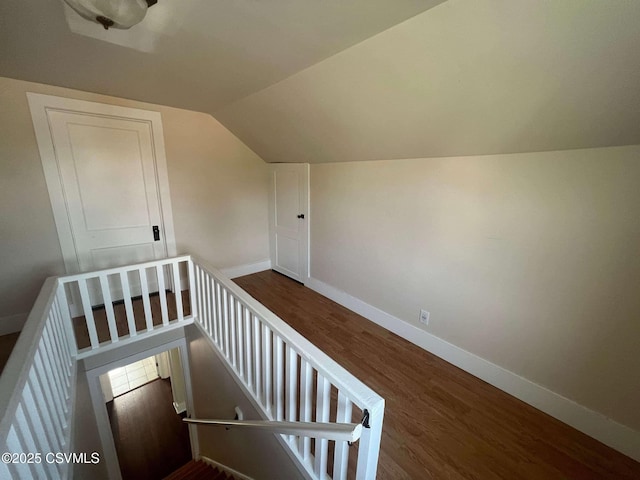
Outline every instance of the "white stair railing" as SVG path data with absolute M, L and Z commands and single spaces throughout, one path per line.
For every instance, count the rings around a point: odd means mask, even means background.
M 76 385 L 76 373 L 75 350 L 64 324 L 63 307 L 59 294 L 61 289 L 56 278 L 49 278 L 45 282 L 0 378 L 0 450 L 3 456 L 0 465 L 0 479 L 66 478 L 69 472 L 69 464 L 54 455 L 69 454 Z
M 80 343 L 78 357 L 82 358 L 91 354 L 97 349 L 114 348 L 150 335 L 161 329 L 180 327 L 193 322 L 192 315 L 186 315 L 181 292 L 190 289 L 192 297 L 188 303 L 193 304 L 193 291 L 186 282 L 187 272 L 191 263 L 190 255 L 172 258 L 60 277 L 58 282 L 65 287 L 62 291 L 64 303 L 69 305 L 68 312 L 74 325 L 70 328 L 74 334 L 80 320 L 88 338 L 88 345 Z M 158 299 L 159 309 L 154 307 L 152 299 L 156 295 Z M 94 312 L 97 308 L 101 313 L 101 319 L 97 319 Z M 118 308 L 113 304 L 121 304 Z M 144 324 L 140 321 L 144 317 Z
M 330 424 L 339 430 L 346 424 L 357 424 L 352 434 L 358 434 L 356 479 L 375 479 L 384 411 L 384 400 L 221 273 L 189 255 L 146 263 L 48 279 L 43 286 L 0 379 L 0 450 L 9 454 L 0 465 L 0 478 L 68 478 L 70 464 L 46 454 L 70 454 L 76 384 L 76 360 L 172 329 L 195 323 L 207 336 L 265 420 L 295 424 L 277 436 L 313 479 L 346 479 L 351 440 L 317 432 Z M 77 345 L 76 328 L 86 328 L 87 345 Z M 188 315 L 182 300 L 182 291 L 189 289 Z M 157 290 L 158 300 L 152 305 L 151 297 Z M 96 307 L 104 318 L 97 319 Z
M 366 415 L 357 453 L 356 479 L 374 479 L 376 474 L 384 410 L 383 399 L 220 272 L 192 256 L 194 268 L 190 273 L 195 279 L 189 282 L 196 287 L 196 324 L 202 328 L 250 398 L 266 420 L 276 421 L 329 423 L 331 419 L 336 423 L 352 423 L 354 407 Z M 349 441 L 336 441 L 331 450 L 327 438 L 315 437 L 313 452 L 311 447 L 313 435 L 282 435 L 281 439 L 290 452 L 300 461 L 311 477 L 319 480 L 326 478 L 347 479 Z M 332 451 L 332 463 L 328 459 Z

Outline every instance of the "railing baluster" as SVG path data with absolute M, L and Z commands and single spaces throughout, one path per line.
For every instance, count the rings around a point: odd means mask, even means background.
M 312 384 L 313 376 L 312 367 L 308 361 L 301 357 L 300 401 L 300 421 L 306 422 L 310 422 L 312 417 Z M 298 450 L 304 461 L 309 460 L 311 446 L 309 437 L 300 437 Z
M 68 400 L 67 392 L 70 386 L 70 381 L 67 375 L 64 374 L 65 368 L 61 352 L 56 344 L 54 340 L 54 336 L 52 332 L 52 328 L 50 323 L 46 322 L 42 332 L 42 339 L 45 343 L 48 351 L 48 358 L 53 365 L 60 380 L 60 387 L 64 390 L 65 396 Z
M 153 322 L 153 316 L 151 306 L 148 279 L 146 267 L 138 269 L 140 279 L 141 291 L 144 312 L 145 318 L 145 325 L 148 332 L 152 331 L 154 327 Z
M 278 335 L 274 334 L 275 358 L 274 372 L 275 388 L 276 416 L 276 420 L 280 421 L 284 420 L 284 377 L 283 379 L 284 372 L 283 349 L 283 340 Z
M 39 445 L 38 451 L 43 452 L 55 452 L 51 439 L 50 432 L 46 431 L 46 421 L 38 407 L 39 407 L 39 403 L 33 393 L 29 382 L 26 382 L 23 394 L 24 400 L 24 406 L 27 413 L 27 416 L 33 419 L 33 429 L 35 430 Z
M 230 354 L 231 364 L 237 372 L 237 352 L 236 347 L 237 341 L 236 326 L 235 303 L 235 299 L 231 293 L 227 291 L 228 297 L 228 309 L 229 315 L 230 337 L 231 352 Z
M 209 275 L 205 273 L 204 281 L 205 297 L 205 304 L 206 330 L 213 339 L 214 333 L 212 315 L 213 308 L 212 307 L 212 296 L 211 279 Z
M 71 368 L 71 364 L 69 356 L 68 346 L 67 346 L 59 323 L 59 319 L 57 311 L 55 307 L 55 301 L 52 306 L 48 320 L 57 350 L 60 352 L 61 364 L 62 362 L 64 376 L 68 378 L 70 376 Z M 66 385 L 70 385 L 68 381 Z
M 65 415 L 68 410 L 67 397 L 65 390 L 63 387 L 63 380 L 60 375 L 59 367 L 49 347 L 48 336 L 48 332 L 43 329 L 39 347 L 39 351 L 47 361 L 43 363 L 47 371 L 50 380 L 61 401 L 61 407 L 64 411 Z
M 196 266 L 196 278 L 197 300 L 197 308 L 196 308 L 198 320 L 199 323 L 204 326 L 204 317 L 202 313 L 204 309 L 204 283 L 203 281 L 205 274 L 202 269 Z
M 69 305 L 66 294 L 66 285 L 58 282 L 56 297 L 59 304 L 59 311 L 71 354 L 75 355 L 78 349 L 78 345 L 73 326 L 73 323 L 69 309 Z
M 252 360 L 251 347 L 252 343 L 251 336 L 252 338 L 251 323 L 251 312 L 248 308 L 244 308 L 244 320 L 245 342 L 245 357 L 246 377 L 247 387 L 252 391 L 253 383 L 253 377 Z
M 40 388 L 47 400 L 55 409 L 51 416 L 56 424 L 56 433 L 58 433 L 60 446 L 62 446 L 64 442 L 62 434 L 66 427 L 66 420 L 62 405 L 63 399 L 56 395 L 56 390 L 51 386 L 52 378 L 49 371 L 42 363 L 39 352 L 36 350 L 34 358 L 34 370 L 35 370 Z
M 26 446 L 17 434 L 15 426 L 11 426 L 7 436 L 6 444 L 9 452 L 24 452 L 28 451 Z M 32 468 L 32 464 L 16 462 L 10 464 L 12 470 L 16 472 L 16 475 L 12 474 L 9 478 L 27 479 L 38 478 Z
M 271 331 L 267 325 L 263 324 L 262 338 L 263 342 L 262 349 L 262 372 L 264 396 L 263 401 L 264 406 L 269 415 L 271 415 L 272 407 L 272 367 L 271 344 Z
M 380 399 L 376 404 L 368 408 L 369 414 L 369 422 L 370 428 L 364 428 L 359 442 L 356 472 L 356 480 L 367 480 L 375 478 L 378 461 L 384 413 L 384 400 Z
M 229 325 L 228 304 L 229 300 L 227 291 L 224 287 L 222 288 L 223 294 L 223 302 L 222 309 L 223 307 L 224 325 L 224 346 L 223 351 L 228 359 L 230 354 L 229 337 L 230 333 L 229 332 Z
M 110 337 L 112 342 L 118 342 L 119 338 L 118 334 L 110 289 L 107 276 L 104 273 L 98 276 L 99 279 L 107 320 Z
M 254 387 L 254 392 L 257 398 L 259 399 L 263 398 L 261 376 L 262 369 L 261 366 L 261 330 L 259 316 L 253 315 L 253 331 L 254 353 L 254 374 L 255 378 Z
M 333 472 L 332 479 L 346 479 L 348 463 L 349 447 L 347 442 L 335 442 Z M 338 397 L 336 421 L 338 423 L 350 423 L 352 415 L 352 403 L 342 391 L 338 391 Z
M 287 420 L 292 422 L 296 420 L 297 413 L 296 402 L 298 380 L 297 372 L 298 360 L 298 353 L 291 347 L 287 345 L 286 352 L 286 408 Z M 295 439 L 292 435 L 287 439 L 291 442 Z
M 212 337 L 216 345 L 219 341 L 218 328 L 217 305 L 217 297 L 216 293 L 215 280 L 207 273 L 207 287 L 209 291 L 210 312 L 211 330 Z
M 215 280 L 216 298 L 217 324 L 219 333 L 218 338 L 218 344 L 221 349 L 224 343 L 225 333 L 224 323 L 223 308 L 224 299 L 220 284 Z
M 317 378 L 316 418 L 316 422 L 328 422 L 330 413 L 330 383 L 322 374 L 318 373 Z M 314 471 L 319 478 L 323 478 L 327 471 L 328 441 L 322 438 L 315 438 L 315 456 Z
M 241 379 L 246 379 L 246 376 L 244 368 L 244 343 L 243 320 L 243 307 L 240 301 L 236 301 L 236 316 L 235 314 L 236 326 L 237 348 L 238 366 L 237 371 Z
M 158 281 L 159 294 L 161 310 L 162 318 L 162 322 L 164 326 L 169 325 L 169 320 L 167 302 L 165 281 L 164 272 L 164 266 L 159 265 L 155 267 Z
M 33 433 L 33 426 L 25 414 L 23 407 L 20 403 L 16 408 L 15 419 L 16 433 L 26 448 L 22 452 L 43 452 L 36 443 Z M 32 467 L 38 474 L 33 478 L 42 478 L 47 476 L 42 463 L 37 463 L 33 462 Z
M 188 262 L 189 287 L 190 307 L 190 313 L 194 318 L 198 314 L 196 313 L 195 300 L 196 296 L 195 279 L 194 264 L 193 260 L 189 257 Z
M 179 261 L 175 261 L 171 263 L 173 274 L 174 292 L 177 317 L 178 321 L 180 322 L 184 320 L 184 315 L 182 298 L 182 294 L 181 281 L 179 269 Z
M 85 320 L 88 330 L 91 348 L 94 349 L 98 347 L 99 343 L 95 322 L 93 314 L 86 281 L 85 279 L 80 279 L 78 283 Z
M 135 337 L 137 334 L 137 330 L 131 297 L 131 294 L 128 276 L 128 272 L 123 271 L 119 274 L 121 283 L 123 299 L 125 307 L 125 310 L 130 337 Z
M 52 451 L 57 451 L 62 445 L 62 426 L 52 398 L 49 392 L 45 390 L 42 383 L 38 377 L 35 364 L 29 374 L 29 381 L 33 392 L 37 400 L 45 420 L 45 425 L 49 433 L 50 439 L 54 448 Z

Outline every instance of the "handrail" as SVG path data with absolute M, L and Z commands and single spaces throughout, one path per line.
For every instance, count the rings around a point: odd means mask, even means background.
M 250 428 L 262 430 L 267 430 L 276 433 L 314 438 L 321 438 L 336 441 L 345 441 L 353 443 L 360 439 L 362 432 L 363 424 L 355 423 L 340 423 L 306 422 L 270 421 L 246 420 L 227 420 L 205 419 L 183 418 L 184 422 L 192 424 L 217 426 Z
M 66 275 L 57 277 L 57 278 L 62 284 L 81 280 L 94 278 L 105 275 L 112 275 L 120 272 L 124 270 L 131 271 L 159 266 L 164 266 L 173 262 L 185 262 L 191 260 L 191 255 L 186 255 L 174 256 L 145 262 L 104 269 Z

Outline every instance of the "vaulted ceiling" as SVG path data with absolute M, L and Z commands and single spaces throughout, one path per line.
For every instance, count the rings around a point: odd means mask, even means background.
M 0 4 L 0 75 L 211 113 L 268 162 L 321 162 L 507 153 L 640 144 L 640 3 L 623 0 L 430 0 L 159 0 L 142 23 L 125 32 L 103 30 L 79 18 L 59 1 L 3 0 Z

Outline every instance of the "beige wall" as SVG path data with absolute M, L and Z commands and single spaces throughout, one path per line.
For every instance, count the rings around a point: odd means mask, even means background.
M 640 431 L 640 357 L 637 344 L 640 337 L 640 222 L 637 209 L 640 204 L 640 146 L 509 155 L 321 164 L 311 166 L 311 276 L 417 326 L 420 307 L 432 312 L 428 332 L 635 429 Z
M 28 312 L 45 277 L 65 273 L 26 96 L 27 91 L 158 111 L 162 114 L 178 253 L 193 253 L 203 257 L 216 266 L 227 267 L 256 262 L 268 258 L 268 223 L 267 215 L 268 173 L 266 164 L 211 116 L 205 114 L 10 79 L 0 78 L 0 318 Z
M 258 480 L 263 479 L 295 479 L 303 477 L 272 433 L 260 431 L 201 426 L 198 429 L 200 454 L 210 458 Z M 189 353 L 194 405 L 194 418 L 233 419 L 235 415 L 235 405 L 240 407 L 246 420 L 260 420 L 260 416 L 216 354 L 208 341 L 197 327 L 191 326 L 186 329 Z

